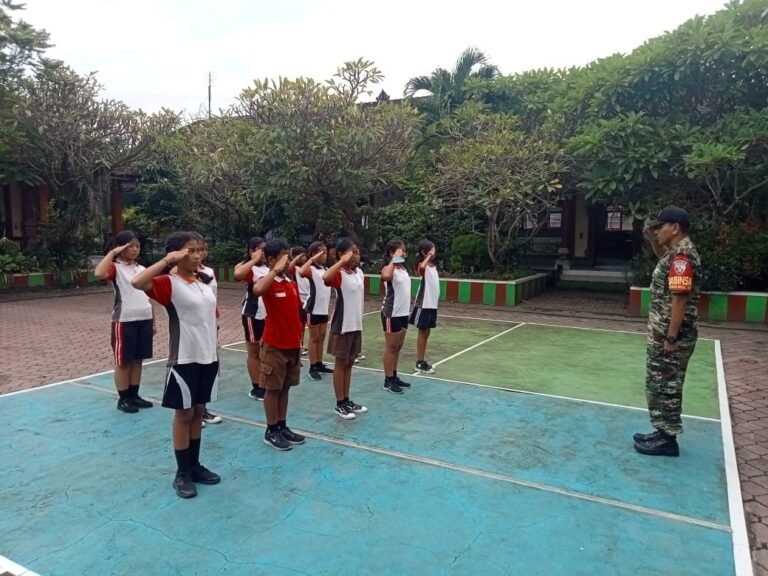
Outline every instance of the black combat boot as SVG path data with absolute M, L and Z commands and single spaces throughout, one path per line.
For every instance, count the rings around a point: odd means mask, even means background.
M 636 441 L 634 445 L 635 449 L 640 453 L 648 455 L 659 456 L 670 456 L 675 457 L 679 456 L 679 448 L 677 443 L 676 436 L 667 434 L 660 429 L 658 435 L 649 439 Z

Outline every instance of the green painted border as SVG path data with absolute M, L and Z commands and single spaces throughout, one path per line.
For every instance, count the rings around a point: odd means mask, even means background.
M 373 275 L 369 277 L 369 294 L 376 295 L 380 294 L 381 286 L 381 280 L 379 276 L 373 276 Z
M 494 283 L 485 283 L 483 286 L 483 305 L 495 305 L 496 301 L 496 293 L 497 285 Z
M 464 281 L 458 280 L 458 302 L 467 304 L 471 302 L 471 281 Z
M 423 280 L 419 278 L 414 281 L 413 277 L 411 280 L 411 297 L 414 298 L 416 297 L 420 284 Z
M 749 323 L 759 323 L 761 324 L 765 322 L 766 314 L 766 308 L 768 305 L 768 295 L 764 296 L 758 295 L 748 295 L 746 301 L 746 306 L 745 321 Z
M 513 307 L 517 305 L 517 299 L 516 301 L 517 291 L 517 287 L 515 283 L 510 283 L 506 285 L 506 306 Z
M 41 287 L 45 285 L 45 279 L 43 273 L 30 273 L 28 276 L 28 287 L 32 288 L 37 287 Z
M 707 320 L 712 321 L 727 321 L 728 301 L 728 294 L 709 293 L 709 302 Z
M 640 293 L 640 312 L 642 316 L 648 316 L 650 307 L 650 303 L 651 299 L 650 294 L 650 290 L 644 288 Z
M 444 301 L 446 300 L 447 288 L 446 280 L 441 279 L 439 282 L 440 286 L 440 292 L 439 301 Z

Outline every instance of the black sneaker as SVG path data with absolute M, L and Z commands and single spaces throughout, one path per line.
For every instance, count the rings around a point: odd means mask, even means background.
M 400 388 L 410 388 L 411 384 L 407 382 L 401 380 L 399 376 L 395 376 L 395 380 L 397 384 Z
M 425 361 L 420 361 L 416 363 L 416 370 L 421 374 L 434 374 L 435 372 L 434 368 L 429 364 Z
M 337 404 L 334 408 L 335 414 L 341 418 L 347 420 L 355 419 L 356 417 L 354 412 L 349 409 L 348 405 L 344 404 Z
M 396 380 L 392 379 L 385 379 L 384 385 L 384 389 L 390 392 L 397 394 L 403 394 L 403 390 L 398 384 Z
M 306 438 L 303 435 L 296 433 L 286 426 L 280 431 L 284 439 L 293 445 L 303 444 Z
M 347 409 L 355 414 L 365 413 L 368 412 L 368 408 L 362 405 L 359 405 L 350 400 L 346 404 Z
M 309 375 L 311 379 L 318 381 L 321 380 L 321 376 L 319 371 L 313 366 L 312 366 L 309 371 Z
M 186 475 L 177 475 L 173 482 L 173 487 L 180 498 L 194 498 L 197 494 L 197 490 L 190 476 Z
M 218 484 L 221 480 L 221 477 L 200 464 L 191 467 L 191 480 L 195 483 L 210 485 Z
M 136 413 L 140 410 L 135 404 L 131 402 L 131 399 L 127 398 L 120 398 L 117 403 L 117 409 L 122 411 L 126 413 Z
M 660 431 L 660 434 L 654 438 L 649 440 L 635 442 L 634 446 L 635 450 L 642 454 L 657 456 L 662 456 L 679 457 L 679 447 L 675 436 L 668 435 Z
M 212 413 L 205 409 L 203 416 L 203 424 L 218 424 L 222 422 L 222 418 L 218 415 Z
M 278 450 L 285 451 L 290 450 L 292 447 L 291 443 L 282 435 L 280 431 L 272 431 L 266 430 L 264 437 L 264 442 L 269 445 Z
M 252 388 L 248 395 L 252 399 L 259 401 L 263 401 L 264 400 L 264 396 L 265 390 L 262 388 Z
M 658 429 L 653 432 L 648 434 L 638 433 L 633 434 L 633 440 L 636 442 L 645 442 L 656 439 L 662 432 Z
M 323 363 L 320 363 L 316 364 L 316 370 L 321 373 L 326 373 L 331 374 L 335 371 L 334 370 Z
M 151 408 L 153 407 L 153 403 L 144 399 L 139 396 L 134 397 L 130 398 L 131 403 L 140 409 Z

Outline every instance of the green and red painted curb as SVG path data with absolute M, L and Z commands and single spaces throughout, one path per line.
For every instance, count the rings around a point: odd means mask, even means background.
M 41 288 L 57 288 L 71 286 L 85 286 L 102 282 L 96 278 L 93 270 L 79 270 L 77 271 L 53 273 L 49 272 L 44 272 L 21 274 L 0 274 L 0 290 L 23 290 Z
M 744 292 L 702 292 L 698 306 L 700 320 L 711 321 L 743 322 L 758 324 L 768 324 L 768 293 Z M 629 310 L 631 315 L 648 317 L 650 303 L 650 292 L 649 288 L 631 287 L 630 291 Z
M 542 273 L 511 281 L 502 281 L 446 278 L 440 280 L 440 301 L 450 303 L 482 304 L 486 305 L 512 307 L 543 292 L 547 286 L 547 274 Z M 382 295 L 381 281 L 379 275 L 365 275 L 365 294 L 370 295 Z M 230 266 L 212 266 L 218 282 L 234 282 L 234 268 Z M 416 295 L 420 279 L 412 276 L 412 296 Z
M 502 281 L 446 278 L 440 280 L 440 301 L 450 303 L 478 304 L 496 306 L 514 307 L 544 291 L 547 286 L 547 275 L 542 273 L 511 281 Z M 365 275 L 365 290 L 368 295 L 383 295 L 380 276 L 376 275 Z M 412 276 L 412 295 L 415 296 L 418 290 L 420 279 Z

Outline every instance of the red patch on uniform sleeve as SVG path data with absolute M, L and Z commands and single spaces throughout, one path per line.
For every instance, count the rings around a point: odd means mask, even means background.
M 109 269 L 108 270 L 106 279 L 114 282 L 116 278 L 116 266 L 114 263 L 110 263 Z
M 147 295 L 162 305 L 167 305 L 171 302 L 172 288 L 171 277 L 167 275 L 163 275 L 152 278 L 152 287 L 147 291 Z
M 337 289 L 341 288 L 342 279 L 341 274 L 343 273 L 340 271 L 329 280 L 323 282 L 326 284 L 326 285 Z
M 693 270 L 690 260 L 687 255 L 679 254 L 674 256 L 670 264 L 668 276 L 668 285 L 670 292 L 677 293 L 686 293 L 691 291 L 693 286 Z

